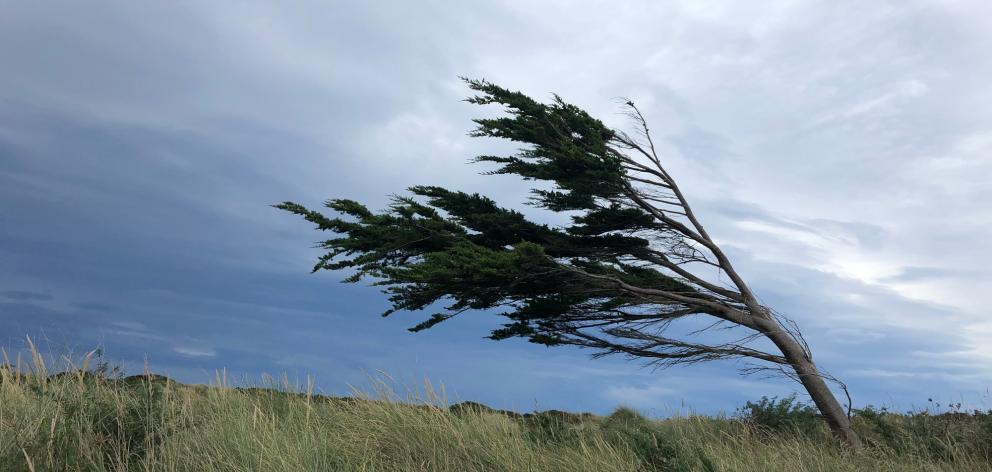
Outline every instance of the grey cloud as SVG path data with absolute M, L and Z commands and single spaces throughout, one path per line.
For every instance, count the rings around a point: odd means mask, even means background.
M 992 115 L 987 86 L 992 64 L 987 54 L 986 2 L 928 3 L 785 2 L 758 8 L 742 2 L 650 2 L 612 5 L 576 4 L 563 16 L 560 5 L 510 1 L 481 4 L 298 5 L 277 7 L 239 2 L 69 5 L 30 2 L 6 7 L 0 26 L 0 263 L 12 281 L 0 314 L 0 331 L 12 345 L 25 333 L 46 332 L 82 344 L 102 343 L 131 367 L 144 359 L 187 378 L 207 379 L 214 368 L 226 365 L 247 374 L 282 369 L 317 372 L 331 391 L 364 379 L 363 368 L 429 374 L 474 399 L 605 410 L 617 402 L 611 391 L 657 403 L 689 398 L 719 410 L 762 393 L 787 392 L 790 384 L 737 378 L 730 364 L 652 373 L 618 360 L 587 361 L 583 352 L 478 340 L 498 320 L 483 312 L 416 337 L 405 331 L 422 313 L 380 320 L 382 297 L 367 287 L 337 285 L 329 274 L 305 275 L 317 254 L 308 226 L 266 206 L 289 198 L 317 206 L 324 198 L 347 196 L 382 206 L 386 195 L 413 184 L 436 184 L 485 193 L 510 206 L 526 199 L 526 184 L 476 174 L 483 169 L 462 164 L 477 153 L 512 151 L 515 146 L 469 139 L 470 118 L 491 112 L 459 102 L 467 92 L 456 76 L 484 77 L 542 98 L 554 91 L 619 128 L 627 124 L 612 99 L 629 95 L 645 110 L 667 163 L 713 234 L 722 240 L 760 295 L 806 327 L 819 361 L 838 375 L 849 371 L 860 401 L 913 400 L 915 382 L 974 393 L 988 369 L 954 353 L 977 346 L 978 300 L 967 299 L 990 282 L 988 159 Z M 578 371 L 577 365 L 613 372 Z
M 673 143 L 680 152 L 682 156 L 693 161 L 702 166 L 713 165 L 714 161 L 735 158 L 730 139 L 721 135 L 701 129 L 695 126 L 689 126 L 683 133 L 667 137 L 669 142 Z

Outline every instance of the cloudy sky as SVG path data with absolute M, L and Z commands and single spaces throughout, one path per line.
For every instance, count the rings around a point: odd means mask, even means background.
M 732 362 L 651 372 L 621 359 L 590 360 L 583 351 L 481 339 L 500 320 L 487 312 L 459 318 L 417 335 L 405 331 L 424 317 L 418 313 L 379 317 L 387 302 L 370 286 L 338 284 L 334 273 L 310 274 L 319 235 L 308 224 L 267 206 L 288 199 L 315 206 L 328 197 L 350 197 L 381 208 L 389 194 L 419 183 L 489 194 L 507 207 L 524 202 L 527 186 L 511 178 L 482 176 L 466 159 L 510 146 L 467 137 L 471 118 L 487 112 L 460 101 L 469 93 L 457 76 L 485 78 L 543 99 L 556 92 L 615 127 L 627 126 L 615 99 L 630 96 L 646 113 L 666 161 L 703 220 L 765 302 L 800 322 L 822 367 L 849 383 L 857 406 L 925 407 L 928 397 L 992 409 L 992 324 L 985 296 L 992 283 L 992 87 L 992 4 L 986 1 L 578 2 L 567 1 L 427 2 L 2 2 L 0 8 L 0 345 L 16 351 L 30 334 L 55 355 L 103 346 L 108 358 L 135 372 L 143 365 L 185 381 L 207 382 L 219 367 L 251 382 L 264 373 L 312 376 L 326 393 L 340 393 L 382 370 L 404 385 L 444 383 L 449 396 L 523 410 L 553 408 L 604 412 L 622 403 L 659 415 L 683 410 L 728 411 L 746 400 L 795 390 L 787 381 L 739 376 Z

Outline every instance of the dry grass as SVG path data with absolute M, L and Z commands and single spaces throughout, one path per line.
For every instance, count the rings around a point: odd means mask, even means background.
M 623 408 L 608 417 L 586 418 L 552 413 L 525 418 L 469 409 L 456 414 L 447 410 L 444 395 L 428 386 L 398 397 L 387 381 L 380 381 L 368 394 L 357 392 L 354 401 L 313 396 L 307 387 L 293 389 L 285 382 L 275 388 L 242 390 L 228 387 L 222 374 L 212 387 L 182 385 L 152 376 L 117 379 L 103 367 L 92 369 L 89 355 L 63 375 L 49 376 L 42 357 L 33 352 L 29 359 L 7 359 L 0 371 L 0 471 L 311 471 L 646 471 L 650 470 L 763 471 L 990 471 L 992 424 L 986 416 L 931 417 L 894 415 L 873 411 L 858 416 L 855 421 L 870 447 L 854 455 L 837 446 L 820 426 L 806 431 L 765 431 L 737 420 L 707 417 L 684 417 L 655 421 Z

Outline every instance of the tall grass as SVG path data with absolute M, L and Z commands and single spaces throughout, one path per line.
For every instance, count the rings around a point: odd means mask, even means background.
M 368 392 L 357 392 L 352 399 L 334 399 L 312 395 L 312 385 L 295 388 L 285 381 L 254 389 L 231 389 L 222 373 L 212 387 L 182 385 L 154 375 L 121 378 L 103 364 L 93 368 L 90 355 L 58 375 L 50 375 L 42 357 L 33 350 L 29 359 L 6 359 L 0 370 L 0 471 L 461 471 L 895 471 L 991 471 L 992 425 L 987 416 L 971 415 L 952 417 L 895 415 L 870 409 L 854 418 L 869 447 L 854 455 L 835 444 L 819 423 L 762 420 L 762 415 L 750 415 L 751 421 L 731 418 L 693 416 L 653 421 L 622 407 L 605 418 L 554 412 L 523 416 L 474 407 L 448 410 L 444 394 L 429 387 L 397 394 L 390 381 L 379 379 Z M 773 401 L 762 412 L 790 412 Z

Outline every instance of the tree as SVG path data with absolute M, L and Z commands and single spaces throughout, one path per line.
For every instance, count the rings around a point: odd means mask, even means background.
M 480 93 L 465 100 L 478 105 L 501 104 L 509 114 L 498 118 L 476 119 L 477 127 L 470 136 L 508 139 L 527 146 L 512 156 L 481 155 L 472 162 L 497 164 L 488 174 L 511 174 L 546 185 L 532 190 L 531 205 L 555 212 L 567 212 L 572 223 L 560 227 L 536 223 L 486 197 L 432 186 L 411 187 L 407 196 L 395 196 L 387 210 L 376 213 L 354 200 L 336 199 L 325 202 L 337 215 L 329 217 L 290 201 L 275 206 L 300 216 L 337 236 L 319 244 L 329 252 L 321 256 L 312 271 L 351 269 L 346 283 L 369 278 L 389 296 L 392 307 L 382 315 L 442 306 L 410 331 L 421 331 L 469 310 L 496 310 L 509 321 L 488 336 L 496 341 L 518 336 L 547 346 L 572 345 L 594 350 L 594 357 L 617 354 L 663 366 L 732 358 L 751 361 L 746 370 L 772 369 L 792 377 L 803 385 L 836 436 L 854 449 L 861 446 L 842 407 L 832 393 L 795 324 L 762 305 L 725 254 L 701 224 L 655 150 L 646 121 L 634 103 L 626 101 L 625 109 L 638 128 L 634 135 L 612 129 L 555 94 L 551 103 L 542 103 L 486 81 L 464 79 L 470 88 Z M 673 324 L 699 318 L 713 321 L 706 327 L 673 337 Z M 736 341 L 711 341 L 713 329 L 741 333 Z

